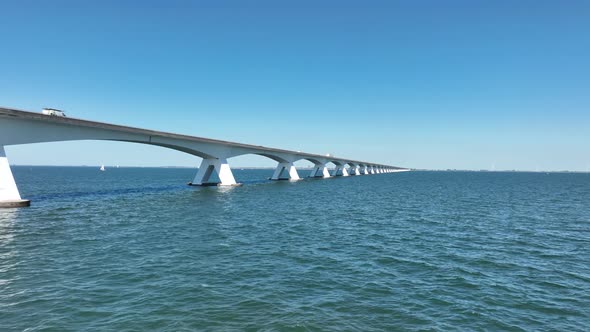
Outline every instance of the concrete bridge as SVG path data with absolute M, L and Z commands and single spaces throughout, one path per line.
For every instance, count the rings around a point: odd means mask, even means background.
M 409 170 L 404 168 L 368 162 L 300 152 L 184 135 L 137 128 L 44 114 L 0 107 L 0 207 L 28 206 L 30 201 L 22 199 L 15 182 L 3 146 L 35 143 L 80 140 L 100 140 L 119 141 L 155 145 L 180 151 L 203 158 L 202 162 L 191 185 L 210 185 L 233 186 L 237 184 L 227 161 L 229 158 L 247 154 L 261 155 L 276 161 L 278 165 L 272 176 L 271 180 L 299 180 L 300 176 L 293 163 L 299 160 L 307 160 L 315 165 L 308 177 L 327 177 L 397 172 Z M 211 181 L 212 172 L 217 172 L 219 182 Z M 331 174 L 327 166 L 330 162 L 336 166 Z

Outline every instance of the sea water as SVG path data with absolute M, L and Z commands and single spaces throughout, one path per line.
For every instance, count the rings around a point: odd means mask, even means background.
M 16 167 L 12 168 L 23 198 L 32 199 L 32 207 L 0 210 L 0 331 L 192 331 L 196 330 L 241 331 L 365 331 L 434 330 L 588 331 L 590 327 L 590 174 L 475 172 L 414 172 L 275 182 L 267 180 L 273 170 L 234 170 L 235 177 L 243 187 L 187 187 L 196 171 L 192 169 L 154 168 L 108 168 L 104 173 L 92 167 Z

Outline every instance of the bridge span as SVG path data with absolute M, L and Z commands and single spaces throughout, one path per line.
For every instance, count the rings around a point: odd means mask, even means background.
M 246 154 L 254 154 L 264 156 L 278 163 L 271 180 L 299 180 L 300 176 L 293 163 L 300 160 L 307 160 L 315 165 L 308 177 L 317 177 L 326 178 L 334 176 L 343 176 L 367 174 L 376 174 L 405 171 L 410 170 L 405 168 L 326 155 L 321 155 L 219 140 L 143 129 L 66 117 L 47 115 L 39 113 L 0 107 L 0 207 L 28 206 L 31 202 L 21 198 L 6 156 L 4 146 L 35 143 L 80 140 L 103 140 L 129 142 L 154 145 L 185 152 L 202 158 L 201 164 L 191 184 L 205 186 L 210 185 L 233 186 L 237 185 L 227 159 Z M 211 181 L 212 172 L 217 172 L 219 181 Z M 328 163 L 333 163 L 335 167 L 331 174 L 327 166 Z

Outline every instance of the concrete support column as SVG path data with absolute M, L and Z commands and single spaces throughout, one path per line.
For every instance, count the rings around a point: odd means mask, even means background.
M 312 170 L 309 176 L 310 177 L 321 177 L 326 178 L 330 177 L 330 175 L 328 169 L 325 164 L 316 164 Z
M 324 165 L 322 169 L 322 177 L 325 178 L 329 178 L 330 176 L 328 168 Z
M 193 181 L 190 185 L 205 186 L 217 185 L 224 186 L 234 186 L 238 185 L 225 158 L 212 158 L 210 159 L 203 159 L 203 160 Z M 216 172 L 221 182 L 211 182 L 209 181 L 213 171 L 217 171 Z
M 336 176 L 340 176 L 341 168 L 341 166 L 337 165 L 335 166 L 337 167 L 335 167 L 333 172 L 331 176 L 336 177 Z
M 341 166 L 342 168 L 342 176 L 348 176 L 350 175 L 347 168 L 346 169 L 345 165 Z
M 30 200 L 22 200 L 12 173 L 10 167 L 8 160 L 5 153 L 4 146 L 0 146 L 0 208 L 28 206 L 30 206 Z
M 300 178 L 296 169 L 292 162 L 280 162 L 275 170 L 274 174 L 271 178 L 271 180 L 290 180 L 294 181 L 296 180 L 300 180 Z
M 316 175 L 319 171 L 319 167 L 317 165 L 313 167 L 309 175 L 310 178 L 316 177 Z
M 349 175 L 348 171 L 344 165 L 337 165 L 333 172 L 332 176 L 349 176 Z
M 361 175 L 360 168 L 360 166 L 354 166 L 352 169 L 352 174 L 355 175 Z
M 340 166 L 336 165 L 336 166 L 333 171 L 331 175 L 331 176 L 336 177 L 336 176 L 340 176 L 341 169 Z

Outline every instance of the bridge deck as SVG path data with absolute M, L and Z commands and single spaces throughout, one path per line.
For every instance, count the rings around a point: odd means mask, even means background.
M 345 160 L 352 163 L 388 167 L 395 169 L 403 169 L 405 168 L 355 160 L 333 156 L 328 156 L 281 149 L 220 140 L 180 134 L 152 130 L 106 123 L 67 117 L 53 116 L 32 112 L 15 109 L 0 107 L 0 118 L 5 117 L 13 117 L 38 121 L 64 124 L 73 126 L 104 129 L 127 133 L 169 138 L 198 142 L 219 144 L 227 146 L 245 148 L 257 151 L 262 153 L 269 152 L 287 153 L 305 158 L 314 158 L 340 160 Z

